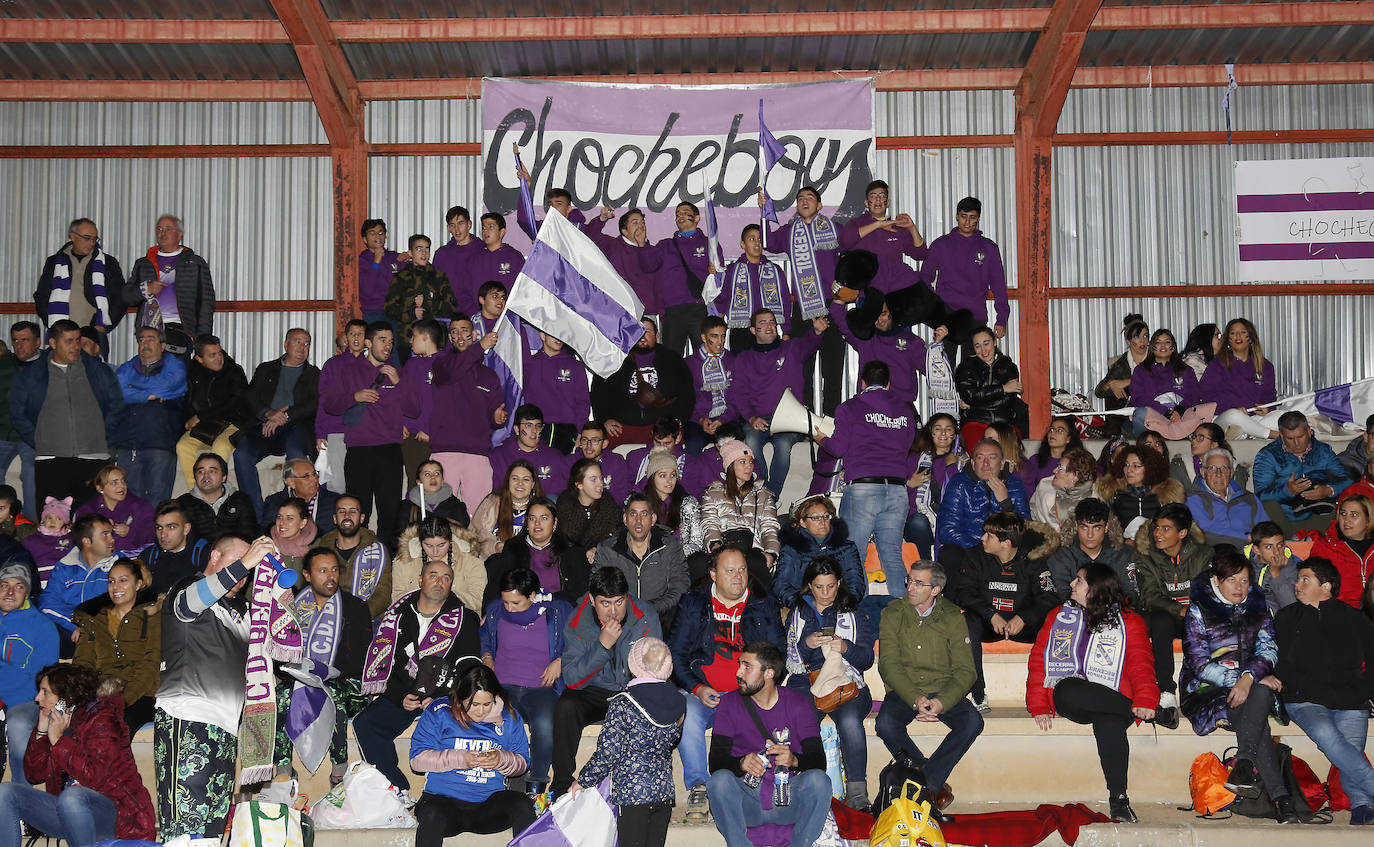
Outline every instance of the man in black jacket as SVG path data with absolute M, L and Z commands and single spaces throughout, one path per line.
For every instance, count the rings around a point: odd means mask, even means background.
M 690 373 L 680 353 L 657 345 L 657 326 L 653 319 L 645 317 L 641 322 L 645 331 L 619 370 L 608 378 L 594 377 L 591 390 L 594 417 L 605 422 L 608 450 L 625 443 L 649 444 L 652 438 L 651 425 L 662 416 L 671 416 L 681 420 L 689 420 L 695 399 L 695 392 Z
M 36 313 L 45 326 L 55 319 L 70 318 L 81 327 L 92 326 L 98 331 L 102 357 L 107 356 L 109 349 L 107 333 L 116 327 L 126 312 L 123 292 L 125 281 L 119 262 L 114 256 L 105 253 L 99 240 L 99 230 L 92 220 L 83 217 L 73 220 L 69 226 L 67 243 L 46 260 L 33 295 Z
M 241 438 L 234 451 L 234 464 L 239 488 L 257 505 L 263 503 L 257 465 L 266 456 L 315 456 L 314 420 L 318 405 L 319 370 L 308 361 L 311 343 L 310 333 L 302 328 L 292 328 L 286 333 L 283 357 L 263 363 L 256 368 L 244 400 L 245 407 Z M 266 520 L 260 512 L 259 519 Z
M 363 694 L 380 693 L 354 720 L 354 732 L 363 758 L 380 770 L 397 789 L 408 806 L 413 805 L 406 788 L 411 783 L 399 767 L 395 741 L 436 697 L 446 696 L 458 659 L 480 655 L 478 614 L 465 608 L 452 590 L 453 568 L 440 559 L 425 563 L 420 576 L 420 589 L 393 606 L 384 617 L 369 649 L 364 669 Z M 372 677 L 385 672 L 384 680 Z
M 242 417 L 242 402 L 248 388 L 248 380 L 242 368 L 223 348 L 217 336 L 207 334 L 196 337 L 194 358 L 187 366 L 187 392 L 184 400 L 185 432 L 176 443 L 176 452 L 183 475 L 189 489 L 195 485 L 193 467 L 200 455 L 208 449 L 228 461 L 233 451 L 233 440 Z
M 1364 753 L 1369 717 L 1369 701 L 1374 695 L 1374 675 L 1369 672 L 1374 659 L 1374 627 L 1361 611 L 1336 598 L 1341 588 L 1341 573 L 1328 559 L 1313 557 L 1301 562 L 1295 589 L 1298 602 L 1282 608 L 1274 620 L 1279 657 L 1273 674 L 1257 681 L 1283 693 L 1283 702 L 1290 715 L 1340 773 L 1341 783 L 1350 798 L 1351 824 L 1374 825 L 1374 771 Z
M 227 482 L 228 464 L 222 456 L 213 452 L 202 452 L 194 463 L 192 488 L 177 498 L 197 538 L 213 539 L 226 531 L 248 536 L 256 535 L 258 525 L 256 504 L 243 492 L 234 490 Z
M 134 263 L 130 278 L 124 287 L 123 300 L 126 305 L 140 307 L 140 319 L 143 305 L 158 302 L 157 316 L 166 335 L 169 350 L 184 359 L 191 355 L 194 337 L 212 332 L 216 298 L 212 277 L 206 260 L 182 244 L 183 230 L 181 220 L 173 215 L 163 215 L 156 221 L 155 234 L 156 244 Z
M 963 610 L 969 633 L 977 678 L 970 694 L 979 711 L 988 711 L 982 663 L 982 643 L 1004 640 L 1033 644 L 1047 613 L 1058 604 L 1046 558 L 1058 545 L 1057 539 L 1046 524 L 1030 528 L 1024 518 L 1013 513 L 998 512 L 988 516 L 983 525 L 982 551 L 970 551 L 956 582 L 956 592 L 952 598 Z
M 779 608 L 766 593 L 749 590 L 745 551 L 736 545 L 722 545 L 712 554 L 711 585 L 682 596 L 668 640 L 673 657 L 673 679 L 683 691 L 688 708 L 679 749 L 688 797 L 687 820 L 705 821 L 709 813 L 706 786 L 709 778 L 705 732 L 712 727 L 721 695 L 736 689 L 740 654 L 748 642 L 767 642 L 783 649 L 784 639 Z

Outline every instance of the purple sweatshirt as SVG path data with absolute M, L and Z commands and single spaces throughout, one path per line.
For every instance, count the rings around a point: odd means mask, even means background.
M 989 291 L 994 294 L 996 325 L 1007 325 L 1009 310 L 1004 266 L 997 245 L 978 230 L 971 236 L 961 236 L 957 227 L 930 244 L 927 256 L 922 266 L 921 276 L 951 309 L 969 309 L 980 324 L 987 317 L 986 296 Z
M 453 237 L 444 245 L 438 248 L 432 256 L 432 265 L 447 276 L 452 289 L 459 314 L 470 314 L 478 310 L 479 306 L 476 297 L 477 284 L 472 283 L 470 275 L 470 263 L 481 252 L 485 252 L 484 244 L 477 237 L 471 237 L 467 244 L 459 246 Z
M 1233 408 L 1243 408 L 1272 403 L 1276 398 L 1275 372 L 1271 361 L 1266 359 L 1260 376 L 1255 376 L 1253 364 L 1236 360 L 1229 371 L 1218 356 L 1209 363 L 1200 382 L 1200 400 L 1204 402 L 1216 402 L 1216 415 Z
M 337 390 L 337 384 L 342 375 L 359 361 L 366 361 L 365 351 L 356 356 L 347 351 L 329 358 L 321 369 L 318 385 L 319 396 L 323 397 L 326 392 Z M 344 432 L 341 416 L 330 414 L 321 402 L 317 408 L 315 423 L 315 438 L 326 438 L 332 434 Z
M 735 266 L 742 262 L 748 270 L 748 281 L 751 307 L 750 312 L 764 306 L 760 284 L 760 269 L 764 263 L 773 264 L 766 259 L 757 264 L 749 263 L 742 253 L 739 258 L 725 269 L 722 290 L 714 301 L 718 313 L 728 320 L 733 289 L 733 282 Z M 781 329 L 789 325 L 791 320 L 793 296 L 790 283 L 783 269 L 774 265 L 777 270 L 781 293 L 782 309 L 780 314 L 775 314 Z
M 590 413 L 590 396 L 586 368 L 566 346 L 552 357 L 545 353 L 542 348 L 525 356 L 523 375 L 524 401 L 538 406 L 543 413 L 545 422 L 580 425 L 588 420 Z
M 696 498 L 700 499 L 711 484 L 723 478 L 724 467 L 716 447 L 712 444 L 703 449 L 701 453 L 687 458 L 683 471 L 682 484 L 687 493 Z
M 905 469 L 915 430 L 911 403 L 898 397 L 882 386 L 872 386 L 861 391 L 840 405 L 836 413 L 834 434 L 824 441 L 826 448 L 843 461 L 846 480 L 851 481 L 865 476 L 900 477 Z
M 765 245 L 766 251 L 777 254 L 788 254 L 789 260 L 796 261 L 791 252 L 792 227 L 795 221 L 791 221 L 778 227 L 769 224 L 769 232 Z M 839 250 L 816 249 L 815 259 L 823 294 L 828 295 L 830 284 L 835 281 L 835 273 Z M 840 227 L 836 227 L 837 234 Z
M 729 408 L 746 421 L 757 416 L 767 420 L 771 419 L 785 391 L 790 388 L 799 401 L 804 395 L 805 366 L 807 359 L 819 349 L 823 336 L 811 330 L 789 340 L 779 340 L 768 346 L 756 345 L 737 355 L 734 360 L 734 374 L 729 393 Z
M 1133 369 L 1129 389 L 1132 404 L 1137 407 L 1148 406 L 1166 416 L 1174 406 L 1189 408 L 1200 402 L 1200 385 L 1193 370 L 1186 365 L 1181 365 L 1179 374 L 1175 374 L 1169 366 L 1148 359 Z M 1178 394 L 1181 399 L 1166 403 L 1156 399 L 1168 393 Z
M 873 252 L 879 258 L 879 270 L 870 285 L 886 293 L 910 286 L 917 281 L 917 275 L 902 259 L 903 255 L 919 261 L 925 259 L 928 253 L 927 246 L 916 247 L 912 235 L 906 230 L 896 226 L 891 230 L 877 229 L 860 239 L 859 228 L 877 222 L 869 212 L 865 212 L 840 228 L 839 241 L 841 250 L 862 249 Z
M 353 395 L 358 391 L 373 387 L 378 393 L 380 399 L 366 405 L 361 421 L 352 426 L 344 425 L 345 443 L 348 447 L 364 447 L 399 443 L 401 439 L 402 419 L 405 413 L 417 414 L 421 407 L 421 392 L 402 378 L 401 382 L 395 383 L 381 373 L 381 366 L 375 365 L 365 356 L 341 373 L 328 394 L 321 392 L 320 405 L 329 413 L 342 416 L 358 402 Z
M 365 249 L 359 255 L 359 299 L 361 309 L 365 312 L 384 312 L 386 296 L 396 273 L 411 263 L 399 261 L 399 254 L 391 250 L 385 250 L 381 260 L 377 261 L 372 251 Z
M 140 551 L 156 541 L 154 508 L 146 501 L 132 493 L 127 493 L 125 498 L 112 509 L 106 508 L 103 496 L 99 494 L 76 509 L 71 516 L 73 521 L 87 514 L 100 514 L 116 525 L 125 525 L 129 527 L 129 534 L 123 537 L 115 536 L 114 545 L 117 551 Z
M 626 498 L 633 489 L 633 475 L 625 457 L 611 450 L 606 450 L 597 458 L 601 468 L 606 491 L 614 498 L 615 502 L 623 504 Z M 581 457 L 580 451 L 569 458 L 569 468 Z
M 477 292 L 484 283 L 491 281 L 500 281 L 509 293 L 525 262 L 525 257 L 516 248 L 504 243 L 493 252 L 483 244 L 468 261 L 467 270 L 467 291 L 455 299 L 461 315 L 475 313 L 479 310 Z M 471 312 L 468 312 L 465 303 L 471 303 Z
M 433 395 L 431 384 L 432 368 L 438 354 L 426 357 L 412 355 L 403 366 L 402 379 L 403 384 L 410 386 L 418 393 L 420 402 L 418 414 L 403 414 L 402 423 L 412 435 L 418 432 L 429 433 L 433 407 Z
M 597 218 L 584 225 L 583 230 L 600 249 L 619 274 L 631 287 L 643 305 L 645 314 L 652 315 L 661 315 L 665 306 L 660 273 L 665 258 L 657 248 L 647 246 L 642 248 L 627 242 L 619 234 L 609 235 L 602 230 L 611 220 L 602 221 Z
M 699 228 L 687 234 L 679 232 L 654 244 L 661 257 L 661 268 L 659 272 L 662 288 L 662 299 L 665 307 L 688 304 L 701 303 L 700 298 L 693 295 L 688 283 L 684 262 L 698 278 L 704 281 L 707 276 L 710 262 L 708 238 Z M 717 267 L 723 267 L 723 257 L 716 257 Z
M 820 738 L 820 731 L 817 714 L 810 694 L 780 685 L 777 690 L 778 698 L 772 709 L 755 708 L 762 724 L 772 734 L 783 728 L 789 729 L 788 745 L 794 755 L 802 757 L 804 741 Z M 736 761 L 751 753 L 758 753 L 766 747 L 766 742 L 748 711 L 743 696 L 736 690 L 722 695 L 715 717 L 713 736 L 731 739 L 730 759 Z M 771 765 L 763 776 L 759 791 L 765 810 L 772 807 L 774 769 Z
M 517 223 L 521 230 L 526 233 L 532 231 L 537 234 L 545 219 L 536 217 L 532 222 L 526 214 L 523 203 L 518 203 L 516 213 Z M 576 226 L 582 226 L 586 221 L 585 214 L 579 209 L 573 207 L 567 217 L 568 221 Z
M 544 444 L 540 444 L 532 451 L 526 451 L 520 448 L 517 436 L 511 436 L 490 451 L 490 461 L 492 469 L 493 489 L 499 491 L 504 481 L 506 473 L 511 464 L 520 458 L 528 461 L 534 466 L 536 474 L 547 496 L 553 497 L 563 492 L 567 486 L 569 465 L 567 456 Z
M 695 399 L 690 419 L 695 422 L 710 416 L 713 405 L 712 393 L 704 388 L 703 366 L 708 355 L 703 344 L 699 345 L 697 350 L 684 359 L 692 378 Z M 720 356 L 726 378 L 726 390 L 727 396 L 730 383 L 733 378 L 734 354 L 724 350 Z M 721 413 L 722 418 L 726 417 L 729 408 L 727 401 L 726 411 Z
M 433 406 L 430 436 L 431 453 L 455 452 L 486 456 L 491 452 L 491 432 L 497 428 L 492 417 L 504 401 L 503 391 L 497 374 L 481 362 L 483 349 L 475 343 L 461 353 L 450 347 L 434 357 L 431 375 Z
M 867 340 L 860 339 L 851 333 L 845 319 L 845 305 L 833 301 L 829 307 L 832 323 L 838 327 L 843 337 L 858 352 L 860 372 L 869 361 L 882 361 L 888 365 L 890 372 L 890 390 L 896 395 L 914 402 L 919 392 L 919 381 L 916 373 L 925 373 L 927 350 L 925 342 L 908 329 L 899 329 L 886 332 L 876 332 Z

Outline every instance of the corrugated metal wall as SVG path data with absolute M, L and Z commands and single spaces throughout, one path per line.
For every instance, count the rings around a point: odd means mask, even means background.
M 0 240 L 0 266 L 9 269 L 3 300 L 27 300 L 44 257 L 62 243 L 67 220 L 82 213 L 99 221 L 107 247 L 127 265 L 151 243 L 155 215 L 170 210 L 185 218 L 188 244 L 208 257 L 224 299 L 332 299 L 331 178 L 327 159 L 281 159 L 0 161 L 0 182 L 15 213 Z M 1213 284 L 1236 281 L 1230 163 L 1236 159 L 1374 155 L 1374 145 L 1294 145 L 1245 147 L 1060 148 L 1056 152 L 1053 285 Z M 1281 392 L 1368 375 L 1372 353 L 1362 331 L 1374 318 L 1374 298 L 1315 297 L 1295 302 L 1278 298 L 1058 301 L 1051 305 L 1053 383 L 1087 393 L 1121 342 L 1115 330 L 1126 311 L 1142 311 L 1153 326 L 1170 325 L 1182 336 L 1196 322 L 1246 314 L 1255 320 L 1279 369 Z M 128 104 L 0 103 L 0 144 L 212 144 L 325 143 L 312 104 Z M 983 228 L 1001 247 L 1015 286 L 1015 186 L 1011 149 L 877 152 L 874 171 L 892 184 L 895 209 L 911 213 L 928 238 L 949 230 L 958 199 L 971 193 L 984 201 Z M 416 231 L 443 241 L 443 211 L 459 203 L 479 214 L 480 164 L 474 157 L 377 157 L 371 161 L 369 214 L 387 219 L 394 246 Z M 1218 89 L 1114 89 L 1070 92 L 1059 128 L 1062 132 L 1224 130 Z M 878 135 L 1005 134 L 1012 131 L 1013 103 L 1010 91 L 879 93 L 874 104 Z M 1374 105 L 1372 86 L 1242 87 L 1232 98 L 1236 129 L 1368 126 Z M 368 103 L 368 137 L 374 144 L 479 140 L 481 107 L 474 101 L 401 101 Z M 304 324 L 319 335 L 314 360 L 324 360 L 332 317 L 319 315 L 221 315 L 216 324 L 231 350 L 249 365 L 276 354 L 287 325 Z M 1014 303 L 1007 352 L 1017 352 Z M 131 355 L 122 333 L 115 357 Z

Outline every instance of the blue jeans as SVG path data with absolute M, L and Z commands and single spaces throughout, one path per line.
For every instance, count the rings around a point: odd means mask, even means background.
M 36 454 L 33 447 L 22 441 L 0 441 L 0 481 L 1 483 L 16 455 L 21 461 L 20 469 L 23 505 L 23 514 L 36 522 L 41 512 L 41 504 L 37 504 L 36 495 L 34 463 Z
M 793 824 L 791 847 L 811 847 L 819 837 L 829 812 L 832 787 L 825 770 L 809 770 L 793 774 L 790 783 L 790 805 L 763 810 L 758 788 L 749 788 L 731 770 L 720 770 L 711 774 L 707 787 L 711 810 L 718 830 L 725 839 L 727 847 L 753 847 L 746 834 L 748 827 L 769 824 Z
M 678 748 L 679 755 L 682 763 L 684 788 L 689 791 L 696 786 L 704 786 L 709 781 L 708 758 L 705 732 L 713 727 L 716 709 L 705 706 L 695 694 L 683 691 L 686 704 L 686 712 L 681 739 Z
M 907 569 L 902 556 L 903 532 L 909 505 L 907 493 L 904 485 L 873 483 L 858 483 L 846 485 L 838 514 L 847 523 L 850 538 L 858 548 L 861 562 L 865 556 L 870 535 L 875 543 L 890 596 L 901 597 L 905 592 Z
M 407 711 L 384 696 L 379 696 L 361 711 L 353 721 L 354 733 L 363 759 L 375 767 L 397 788 L 409 790 L 410 779 L 401 771 L 395 745 L 396 739 L 424 713 L 422 709 Z
M 919 511 L 909 513 L 904 524 L 903 538 L 916 546 L 922 558 L 933 560 L 934 531 L 929 518 L 923 513 Z
M 235 449 L 233 455 L 234 468 L 239 490 L 245 493 L 259 511 L 258 518 L 259 523 L 267 523 L 267 517 L 262 513 L 263 501 L 257 463 L 267 456 L 280 455 L 284 457 L 307 457 L 313 459 L 315 454 L 313 433 L 294 423 L 278 428 L 271 437 L 264 437 L 261 431 L 262 423 L 254 421 L 248 425 L 243 437 Z
M 930 757 L 923 755 L 907 732 L 907 727 L 917 716 L 912 704 L 905 703 L 895 692 L 888 691 L 876 720 L 877 734 L 894 757 L 903 755 L 924 769 L 931 791 L 938 791 L 959 761 L 971 747 L 984 727 L 984 719 L 966 697 L 940 713 L 939 719 L 950 730 Z
M 1350 798 L 1351 809 L 1374 804 L 1374 769 L 1364 756 L 1369 720 L 1368 710 L 1335 710 L 1313 703 L 1285 703 L 1289 715 L 1335 767 L 1339 768 L 1342 785 Z
M 1137 438 L 1145 432 L 1147 428 L 1145 422 L 1146 415 L 1150 407 L 1146 406 L 1138 406 L 1130 417 L 1122 426 L 1122 433 L 1132 438 Z
M 828 716 L 836 727 L 842 757 L 847 778 L 850 782 L 866 781 L 867 767 L 867 737 L 863 722 L 872 711 L 873 702 L 870 690 L 863 686 L 857 696 L 828 713 L 817 710 L 818 721 L 822 721 Z M 793 674 L 788 678 L 787 685 L 811 698 L 808 675 Z
M 800 433 L 777 433 L 770 436 L 767 432 L 754 429 L 746 420 L 743 424 L 745 435 L 744 439 L 755 459 L 756 466 L 767 487 L 776 495 L 780 495 L 790 469 L 792 447 L 803 437 Z M 765 442 L 773 444 L 773 455 L 771 463 L 765 462 L 763 452 Z
M 22 839 L 20 822 L 26 821 L 49 835 L 66 840 L 70 847 L 83 847 L 113 838 L 115 834 L 116 808 L 112 800 L 91 789 L 78 785 L 70 785 L 55 797 L 44 790 L 19 783 L 0 783 L 0 847 L 20 847 Z
M 529 736 L 531 755 L 526 777 L 530 781 L 548 781 L 551 763 L 554 720 L 554 708 L 559 695 L 553 687 L 531 687 L 506 684 L 505 689 L 510 696 L 513 705 L 531 728 Z
M 28 743 L 39 718 L 39 708 L 36 702 L 28 700 L 7 708 L 5 726 L 6 739 L 12 781 L 25 784 L 28 782 L 23 767 L 23 761 Z
M 117 449 L 118 464 L 125 470 L 129 490 L 153 506 L 170 497 L 174 483 L 177 463 L 175 451 L 171 449 L 149 448 Z

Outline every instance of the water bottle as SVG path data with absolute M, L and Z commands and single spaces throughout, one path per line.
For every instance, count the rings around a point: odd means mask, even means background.
M 761 784 L 761 777 L 753 774 L 746 771 L 741 778 L 745 785 L 752 789 L 758 789 Z M 766 761 L 767 759 L 766 749 L 758 755 Z
M 790 792 L 789 788 L 790 778 L 790 769 L 785 766 L 779 765 L 775 767 L 773 794 L 773 806 L 779 807 L 790 805 Z

